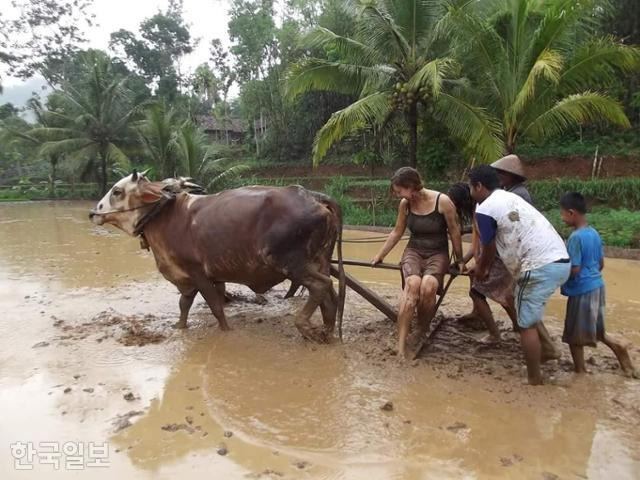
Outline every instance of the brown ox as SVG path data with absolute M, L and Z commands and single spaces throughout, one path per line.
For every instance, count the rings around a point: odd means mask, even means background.
M 180 292 L 180 319 L 177 326 L 185 329 L 189 310 L 197 293 L 201 293 L 223 330 L 229 329 L 223 310 L 224 282 L 244 284 L 257 293 L 263 293 L 286 279 L 308 288 L 309 298 L 296 315 L 295 324 L 304 338 L 327 342 L 332 336 L 337 316 L 340 325 L 344 300 L 344 274 L 341 264 L 341 212 L 336 202 L 326 195 L 309 191 L 299 186 L 281 187 L 254 186 L 225 191 L 214 195 L 194 195 L 183 190 L 194 185 L 174 180 L 154 182 L 135 172 L 118 181 L 89 214 L 95 225 L 110 224 L 133 236 L 139 235 L 152 252 L 159 270 Z M 331 255 L 337 241 L 340 264 L 340 302 L 335 292 L 329 274 Z M 313 327 L 309 318 L 320 305 L 324 326 L 323 332 Z

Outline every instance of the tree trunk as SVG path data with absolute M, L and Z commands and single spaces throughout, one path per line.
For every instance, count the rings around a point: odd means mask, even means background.
M 512 154 L 515 152 L 516 144 L 517 131 L 513 128 L 509 128 L 507 131 L 506 138 L 506 144 L 505 146 L 506 150 L 506 154 Z
M 101 190 L 101 195 L 104 196 L 107 191 L 107 160 L 106 147 L 102 146 L 100 149 L 100 162 L 101 176 L 100 180 Z
M 407 114 L 407 119 L 409 127 L 410 138 L 409 151 L 409 155 L 410 167 L 417 168 L 417 103 L 412 103 Z
M 58 160 L 56 156 L 50 156 L 51 170 L 50 179 L 50 183 L 49 188 L 51 197 L 52 196 L 54 196 L 55 192 L 55 183 L 54 185 L 56 174 L 56 170 L 57 162 Z
M 224 109 L 224 121 L 225 127 L 226 143 L 227 147 L 229 144 L 229 136 L 228 123 L 227 125 L 228 120 L 227 105 L 226 99 L 225 98 Z

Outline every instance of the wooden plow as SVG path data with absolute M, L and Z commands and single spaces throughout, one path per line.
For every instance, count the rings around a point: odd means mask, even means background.
M 359 281 L 351 274 L 345 272 L 346 281 L 346 285 L 365 299 L 388 318 L 395 322 L 397 321 L 398 312 L 394 307 L 383 298 Z M 434 317 L 431 323 L 430 328 L 423 338 L 419 340 L 418 344 L 415 349 L 413 359 L 417 358 L 421 352 L 435 336 L 443 321 L 444 316 L 437 322 L 435 315 L 439 309 L 454 278 L 459 275 L 468 275 L 452 271 L 451 270 L 442 292 L 439 296 L 435 306 Z M 355 260 L 343 260 L 343 266 L 356 266 L 401 271 L 401 267 L 396 264 L 380 263 L 373 266 L 369 263 Z M 332 258 L 330 271 L 331 275 L 337 278 L 339 277 L 339 272 L 337 266 L 338 260 Z M 338 329 L 341 330 L 341 324 Z

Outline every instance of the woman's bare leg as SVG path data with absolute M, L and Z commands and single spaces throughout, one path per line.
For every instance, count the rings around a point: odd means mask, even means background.
M 437 278 L 431 275 L 426 275 L 421 279 L 420 292 L 420 297 L 418 303 L 418 338 L 420 338 L 427 333 L 431 322 L 435 314 L 434 308 L 436 301 L 436 296 L 439 284 Z
M 405 286 L 398 314 L 398 357 L 402 359 L 406 358 L 406 341 L 409 331 L 410 326 L 420 295 L 421 278 L 416 275 L 411 275 L 405 279 Z

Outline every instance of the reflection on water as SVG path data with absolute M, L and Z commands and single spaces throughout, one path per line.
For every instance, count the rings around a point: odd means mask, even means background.
M 291 326 L 291 305 L 273 298 L 266 307 L 250 304 L 238 306 L 228 335 L 206 326 L 211 317 L 201 303 L 192 312 L 193 327 L 185 332 L 171 332 L 166 343 L 128 348 L 109 339 L 98 343 L 99 332 L 80 339 L 55 340 L 62 335 L 53 322 L 62 319 L 75 330 L 109 307 L 123 316 L 153 314 L 164 321 L 174 321 L 178 311 L 176 290 L 159 276 L 149 253 L 140 250 L 137 241 L 111 229 L 93 226 L 87 219 L 88 202 L 0 204 L 0 304 L 6 314 L 0 321 L 0 408 L 4 418 L 0 434 L 1 478 L 65 477 L 65 472 L 38 465 L 32 475 L 14 471 L 8 446 L 11 442 L 57 440 L 110 441 L 110 469 L 85 471 L 86 478 L 175 478 L 202 478 L 202 472 L 215 472 L 214 478 L 243 478 L 247 474 L 271 471 L 271 477 L 345 479 L 506 478 L 552 478 L 637 478 L 640 470 L 638 416 L 639 383 L 604 374 L 573 381 L 569 387 L 520 388 L 518 378 L 497 379 L 467 375 L 462 379 L 450 378 L 429 367 L 428 360 L 413 368 L 373 364 L 349 344 L 317 346 L 302 342 Z M 606 265 L 608 330 L 624 332 L 627 337 L 640 344 L 638 321 L 640 306 L 634 286 L 640 282 L 638 262 L 608 260 Z M 352 267 L 353 274 L 388 292 L 397 291 L 398 272 Z M 467 308 L 465 279 L 457 279 L 445 304 L 462 312 Z M 369 260 L 380 244 L 345 244 L 345 257 Z M 113 419 L 130 411 L 143 411 L 129 428 L 114 433 Z M 549 316 L 557 327 L 563 319 L 563 300 L 559 297 L 550 301 Z M 348 315 L 375 315 L 369 306 L 352 297 Z M 613 401 L 629 406 L 636 416 L 618 418 L 609 411 Z M 345 232 L 346 239 L 372 235 L 365 232 Z M 223 442 L 230 453 L 224 457 L 215 453 Z M 398 247 L 386 261 L 398 261 L 402 247 Z M 284 326 L 272 328 L 265 318 L 278 319 Z M 379 408 L 387 401 L 393 401 L 392 412 Z M 132 402 L 123 397 L 130 391 L 136 395 Z M 49 346 L 33 348 L 41 340 Z

